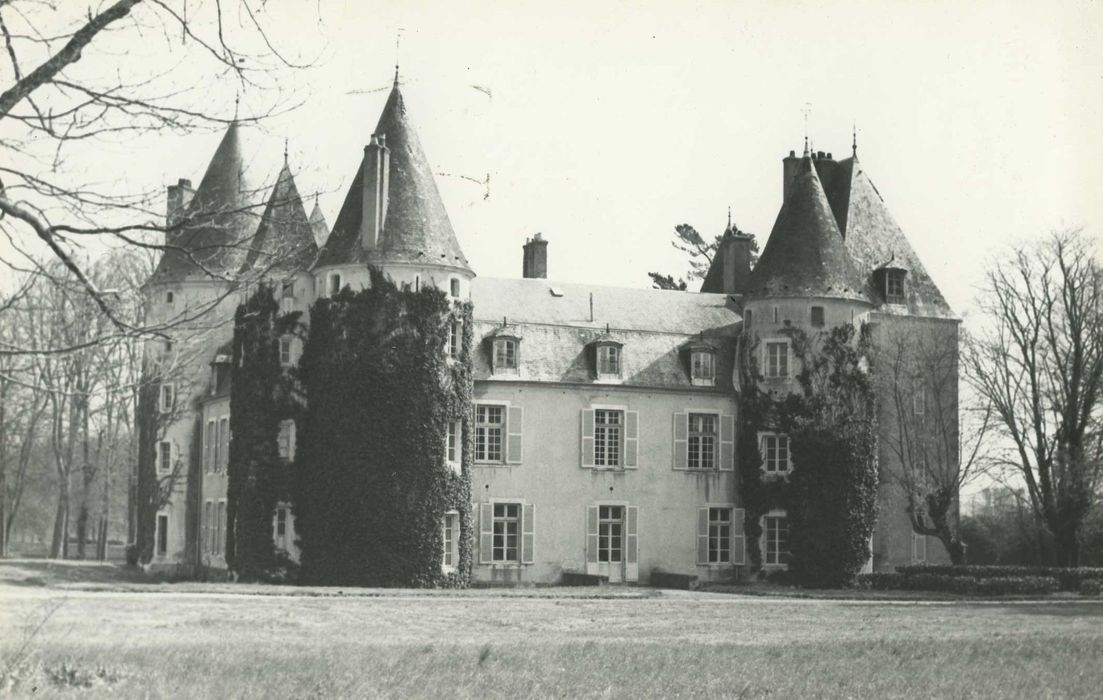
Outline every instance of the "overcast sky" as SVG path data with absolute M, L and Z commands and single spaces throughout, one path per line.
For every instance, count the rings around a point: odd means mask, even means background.
M 736 224 L 765 242 L 781 202 L 781 159 L 792 149 L 801 150 L 806 104 L 812 146 L 841 158 L 849 155 L 852 124 L 857 124 L 859 158 L 931 273 L 959 314 L 965 312 L 983 262 L 1000 245 L 1070 224 L 1103 231 L 1103 12 L 1099 3 L 975 2 L 725 2 L 389 3 L 301 2 L 298 18 L 284 19 L 274 40 L 290 56 L 316 60 L 312 68 L 288 79 L 285 86 L 309 98 L 301 108 L 251 130 L 248 145 L 256 172 L 274 178 L 286 135 L 301 192 L 322 191 L 321 206 L 332 224 L 383 105 L 398 55 L 404 95 L 465 253 L 479 276 L 520 276 L 523 239 L 539 231 L 549 239 L 549 273 L 554 279 L 646 287 L 648 270 L 683 273 L 685 265 L 669 244 L 674 225 L 687 221 L 708 236 L 722 231 L 730 205 Z M 210 132 L 126 143 L 126 173 L 138 187 L 157 187 L 187 176 L 197 183 L 220 135 Z M 209 85 L 209 99 L 231 113 L 237 85 Z M 268 97 L 245 93 L 241 111 L 260 110 Z M 101 157 L 121 153 L 109 145 Z

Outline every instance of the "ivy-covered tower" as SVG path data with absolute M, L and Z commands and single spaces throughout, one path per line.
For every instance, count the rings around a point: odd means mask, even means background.
M 199 448 L 200 437 L 195 417 L 196 402 L 208 387 L 209 363 L 217 348 L 227 341 L 229 332 L 219 321 L 232 315 L 236 300 L 230 290 L 245 260 L 251 237 L 258 224 L 257 190 L 249 181 L 242 152 L 241 128 L 235 120 L 228 126 L 196 190 L 186 178 L 168 187 L 164 254 L 144 287 L 147 305 L 147 325 L 162 328 L 167 339 L 152 340 L 146 345 L 145 378 L 137 416 L 139 439 L 138 472 L 134 497 L 136 517 L 134 536 L 141 562 L 174 566 L 195 560 Z
M 398 585 L 466 585 L 470 574 L 471 495 L 469 474 L 472 358 L 470 286 L 474 275 L 459 246 L 427 160 L 410 122 L 397 77 L 332 229 L 312 269 L 317 300 L 309 311 L 309 331 L 300 367 L 308 408 L 300 427 L 299 482 L 293 497 L 295 521 L 302 548 L 302 580 L 320 584 Z

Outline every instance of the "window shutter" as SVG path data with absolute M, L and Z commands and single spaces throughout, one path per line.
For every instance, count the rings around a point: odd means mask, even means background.
M 594 410 L 590 409 L 583 409 L 581 413 L 581 467 L 586 468 L 593 468 L 594 464 L 594 431 L 595 417 Z
M 210 511 L 210 503 L 208 500 L 205 504 L 205 508 L 203 516 L 201 519 L 201 531 L 200 544 L 199 546 L 200 552 L 204 551 L 207 546 L 209 537 L 208 531 L 208 527 Z
M 222 445 L 220 470 L 227 471 L 229 460 L 230 432 L 229 427 L 229 419 L 224 417 L 221 421 L 221 437 Z
M 637 526 L 638 528 L 638 506 L 627 506 L 626 511 L 625 568 L 625 581 L 637 581 L 639 576 Z
M 720 418 L 720 433 L 718 463 L 720 471 L 730 471 L 734 470 L 735 453 L 734 448 L 734 416 L 730 415 L 722 415 Z
M 744 527 L 745 511 L 741 508 L 732 508 L 731 552 L 731 563 L 735 565 L 741 565 L 745 564 L 745 544 Z
M 687 462 L 688 456 L 687 452 L 688 448 L 688 413 L 675 413 L 673 416 L 673 468 L 676 470 L 686 470 L 688 467 Z
M 626 423 L 624 453 L 624 468 L 638 468 L 638 430 L 639 424 L 638 411 L 625 411 Z
M 209 427 L 201 425 L 202 439 L 201 452 L 203 463 L 203 469 L 209 472 L 210 466 L 208 458 L 209 440 Z M 157 460 L 160 461 L 160 448 L 158 448 Z M 157 464 L 158 468 L 163 468 L 164 465 Z
M 203 456 L 205 466 L 208 471 L 214 471 L 215 467 L 212 461 L 214 434 L 214 421 L 207 421 L 203 448 L 204 449 Z
M 511 464 L 518 464 L 522 463 L 523 447 L 523 408 L 518 406 L 509 406 L 507 413 L 507 430 L 506 463 Z
M 529 504 L 525 503 L 522 508 L 522 533 L 521 562 L 525 564 L 531 564 L 534 560 L 534 533 L 535 529 L 534 512 L 534 504 Z
M 598 569 L 598 506 L 590 504 L 587 508 L 586 533 L 586 570 L 588 574 L 596 574 Z
M 709 528 L 709 507 L 698 508 L 697 529 L 697 565 L 708 565 Z
M 479 503 L 479 510 L 480 516 L 479 529 L 479 562 L 483 564 L 488 564 L 492 562 L 493 554 L 493 503 Z

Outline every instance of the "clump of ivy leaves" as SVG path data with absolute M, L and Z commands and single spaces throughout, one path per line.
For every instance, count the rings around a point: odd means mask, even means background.
M 746 333 L 740 340 L 741 403 L 739 472 L 743 499 L 748 557 L 753 567 L 762 568 L 762 516 L 774 509 L 785 509 L 789 523 L 790 577 L 806 587 L 838 587 L 850 584 L 870 556 L 869 543 L 876 519 L 878 477 L 875 396 L 869 363 L 870 339 L 868 326 L 843 325 L 811 336 L 800 328 L 783 329 L 802 368 L 796 378 L 800 391 L 769 391 L 753 359 L 755 341 Z M 787 476 L 764 478 L 757 434 L 765 430 L 788 434 L 794 470 Z
M 400 288 L 374 268 L 369 288 L 354 292 L 347 288 L 335 296 L 318 300 L 311 308 L 309 328 L 299 369 L 308 404 L 300 425 L 293 504 L 301 550 L 301 582 L 319 585 L 458 587 L 469 584 L 471 567 L 470 440 L 472 309 L 470 303 L 455 302 L 431 285 L 415 291 Z M 459 513 L 458 560 L 453 572 L 442 572 L 443 515 L 451 510 Z M 449 422 L 463 421 L 463 458 L 459 475 L 446 466 L 446 435 Z M 463 334 L 456 358 L 445 356 L 451 323 L 462 322 Z
M 263 283 L 236 309 L 233 341 L 230 427 L 233 438 L 230 443 L 227 496 L 227 527 L 225 548 L 227 564 L 240 580 L 263 580 L 284 576 L 285 558 L 278 557 L 273 540 L 273 517 L 277 502 L 289 500 L 291 465 L 279 455 L 278 440 L 281 421 L 301 418 L 302 403 L 294 372 L 286 370 L 280 363 L 279 346 L 281 338 L 303 335 L 300 312 L 281 313 L 273 284 Z

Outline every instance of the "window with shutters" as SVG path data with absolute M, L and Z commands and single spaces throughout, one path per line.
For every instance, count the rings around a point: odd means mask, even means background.
M 503 436 L 505 428 L 505 419 L 506 407 L 501 405 L 477 404 L 475 410 L 475 462 L 503 462 Z
M 280 422 L 277 442 L 279 458 L 290 461 L 294 460 L 296 447 L 296 426 L 294 420 L 285 420 Z
M 455 570 L 459 557 L 458 545 L 459 527 L 459 514 L 455 511 L 448 511 L 443 517 L 443 544 L 442 571 L 447 573 Z
M 204 509 L 202 523 L 202 536 L 201 547 L 202 551 L 209 553 L 213 552 L 213 522 L 212 520 L 213 506 L 211 499 L 204 502 Z
M 226 501 L 221 499 L 218 503 L 216 529 L 215 554 L 221 554 L 223 550 L 224 534 L 226 531 Z
M 617 505 L 600 505 L 599 509 L 598 524 L 598 562 L 605 562 L 618 563 L 622 561 L 624 549 L 624 507 Z
M 717 414 L 690 413 L 688 419 L 689 423 L 688 442 L 688 469 L 704 469 L 711 470 L 717 468 L 718 428 L 718 418 Z
M 158 451 L 157 462 L 158 472 L 164 474 L 170 473 L 172 469 L 172 446 L 170 441 L 160 441 L 158 444 Z
M 156 555 L 163 556 L 167 555 L 167 544 L 168 538 L 169 516 L 167 513 L 158 513 L 157 516 L 155 537 L 156 545 Z
M 731 564 L 732 508 L 714 508 L 708 508 L 708 563 L 713 564 Z
M 518 370 L 518 341 L 513 338 L 507 338 L 499 337 L 494 339 L 493 344 L 493 361 L 492 370 L 494 374 L 516 374 Z
M 274 516 L 273 529 L 273 540 L 276 547 L 282 550 L 286 550 L 288 545 L 288 526 L 289 510 L 286 506 L 281 506 L 276 508 Z
M 164 383 L 160 385 L 159 398 L 159 407 L 161 413 L 170 413 L 174 410 L 175 396 L 175 386 L 171 383 Z
M 229 446 L 230 440 L 229 417 L 225 416 L 219 419 L 220 430 L 219 431 L 219 438 L 221 442 L 220 455 L 220 460 L 218 463 L 218 469 L 221 473 L 227 471 L 229 459 Z
M 279 359 L 281 366 L 286 367 L 290 366 L 292 363 L 292 339 L 288 336 L 284 336 L 279 339 Z
M 622 465 L 622 446 L 624 419 L 624 410 L 597 409 L 594 413 L 594 467 L 617 467 Z
M 455 472 L 459 473 L 461 469 L 462 455 L 462 421 L 450 421 L 447 427 L 446 442 L 446 465 Z
M 825 326 L 825 309 L 821 306 L 812 306 L 810 313 L 810 323 L 812 327 L 821 328 Z
M 698 509 L 697 542 L 697 564 L 702 566 L 725 567 L 745 564 L 745 544 L 743 532 L 744 511 L 729 504 L 711 504 Z
M 764 373 L 767 378 L 789 378 L 789 340 L 767 340 L 764 349 Z
M 789 439 L 787 435 L 776 433 L 764 432 L 759 434 L 760 449 L 763 461 L 762 468 L 767 475 L 780 475 L 789 473 L 792 469 Z
M 691 381 L 694 386 L 714 386 L 715 382 L 716 370 L 715 366 L 716 362 L 715 353 L 708 350 L 694 350 L 691 354 Z
M 521 503 L 493 503 L 493 533 L 492 562 L 520 562 L 519 551 L 519 543 L 521 520 Z
M 912 538 L 912 562 L 921 564 L 927 562 L 926 548 L 927 540 L 926 536 L 913 533 Z
M 222 463 L 221 460 L 221 421 L 214 421 L 214 430 L 212 450 L 212 469 L 216 472 L 220 471 Z
M 789 531 L 787 518 L 783 511 L 772 511 L 771 513 L 763 517 L 763 535 L 764 545 L 762 549 L 764 564 L 768 566 L 787 566 L 789 562 Z
M 295 305 L 295 301 L 293 297 L 289 296 L 283 296 L 280 301 L 280 306 L 281 312 L 285 314 L 293 312 Z

